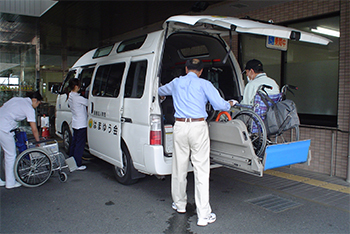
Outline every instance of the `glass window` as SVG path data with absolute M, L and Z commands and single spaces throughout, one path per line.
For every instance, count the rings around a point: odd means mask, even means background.
M 288 94 L 287 98 L 291 99 L 297 104 L 298 112 L 302 124 L 326 126 L 337 126 L 338 77 L 339 57 L 339 37 L 322 34 L 318 34 L 334 41 L 326 46 L 309 43 L 288 40 L 288 48 L 286 52 L 266 48 L 266 37 L 254 35 L 242 34 L 240 37 L 241 49 L 241 63 L 243 68 L 247 61 L 254 58 L 259 60 L 263 63 L 264 69 L 268 76 L 274 79 L 281 86 L 288 84 L 297 86 L 298 90 L 294 92 L 294 95 Z M 339 33 L 339 16 L 333 16 L 312 20 L 305 21 L 286 25 L 307 32 L 317 33 L 314 29 L 326 28 Z
M 125 52 L 128 51 L 138 49 L 142 46 L 147 36 L 148 35 L 143 35 L 145 36 L 138 37 L 136 38 L 123 41 L 118 47 L 117 49 L 117 53 Z
M 70 90 L 69 89 L 69 80 L 75 77 L 76 71 L 77 70 L 72 70 L 68 72 L 65 79 L 63 85 L 62 83 L 61 92 L 59 93 L 64 94 L 64 93 L 68 94 Z
M 99 48 L 96 50 L 93 56 L 93 58 L 97 58 L 109 55 L 109 54 L 111 51 L 113 47 L 113 45 L 109 45 L 111 46 L 107 46 Z
M 144 90 L 146 73 L 147 69 L 147 61 L 145 60 L 146 61 L 133 62 L 131 63 L 128 74 L 125 86 L 125 92 L 124 96 L 126 97 L 137 98 L 141 98 L 143 94 Z
M 81 81 L 81 83 L 82 89 L 88 87 L 90 85 L 94 69 L 94 67 L 90 68 L 83 69 L 81 73 L 80 74 L 79 78 Z
M 84 68 L 81 73 L 80 72 L 79 78 L 81 81 L 81 87 L 80 92 L 81 92 L 83 96 L 87 97 L 87 94 L 89 90 L 89 86 L 91 82 L 92 76 L 94 71 L 94 67 L 90 67 L 92 68 Z M 85 92 L 86 90 L 87 92 L 87 93 Z
M 95 96 L 114 97 L 118 97 L 120 90 L 120 85 L 125 67 L 125 63 L 120 63 L 116 64 L 100 66 L 97 71 L 95 80 L 94 82 L 92 94 Z
M 206 46 L 204 45 L 201 45 L 197 46 L 191 47 L 180 49 L 179 52 L 180 53 L 182 57 L 186 58 L 195 57 L 204 56 L 208 56 L 209 54 L 209 52 Z
M 277 50 L 271 49 L 266 48 L 266 37 L 262 36 L 247 34 L 241 34 L 242 54 L 242 70 L 247 62 L 252 59 L 257 59 L 262 62 L 264 71 L 267 73 L 267 76 L 273 78 L 280 86 L 281 82 L 281 51 Z M 247 82 L 247 80 L 244 81 Z
M 322 34 L 318 34 L 333 40 L 327 46 L 314 44 L 291 41 L 289 44 L 285 64 L 285 83 L 298 86 L 298 90 L 295 97 L 290 96 L 296 103 L 298 108 L 298 112 L 301 118 L 301 122 L 305 124 L 311 124 L 337 127 L 338 88 L 339 48 L 339 37 Z M 287 25 L 305 31 L 316 33 L 315 29 L 325 28 L 339 33 L 339 16 L 336 16 Z

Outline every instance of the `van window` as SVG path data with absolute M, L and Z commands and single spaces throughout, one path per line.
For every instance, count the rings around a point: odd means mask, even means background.
M 97 71 L 95 81 L 94 81 L 92 94 L 95 96 L 112 97 L 118 97 L 120 90 L 120 86 L 125 67 L 125 63 L 120 63 L 116 64 L 100 66 Z
M 148 35 L 144 35 L 144 36 L 139 37 L 123 41 L 118 47 L 117 49 L 117 53 L 119 53 L 133 50 L 138 49 L 142 46 L 147 36 Z
M 94 69 L 95 68 L 86 68 L 88 69 L 83 69 L 79 76 L 79 78 L 81 81 L 81 83 L 82 87 L 86 87 L 90 85 L 91 80 Z
M 200 57 L 204 56 L 208 56 L 209 54 L 209 52 L 206 46 L 204 45 L 198 45 L 200 46 L 196 46 L 184 48 L 180 49 L 179 52 L 183 58 Z
M 93 56 L 93 60 L 95 58 L 97 58 L 109 55 L 109 54 L 111 51 L 114 45 L 109 45 L 111 46 L 107 46 L 99 48 L 96 50 Z
M 68 72 L 64 81 L 61 88 L 61 92 L 59 93 L 63 94 L 65 93 L 68 94 L 69 92 L 69 80 L 75 77 L 76 71 L 77 70 L 72 70 Z
M 145 84 L 145 80 L 147 68 L 147 62 L 146 60 L 144 61 L 132 62 L 129 69 L 125 86 L 125 93 L 124 97 L 139 98 L 141 98 L 143 94 Z
M 80 90 L 83 95 L 85 95 L 85 91 L 88 87 L 90 85 L 94 69 L 94 67 L 90 67 L 92 68 L 84 68 L 81 73 L 80 72 L 79 78 L 81 82 L 81 90 Z

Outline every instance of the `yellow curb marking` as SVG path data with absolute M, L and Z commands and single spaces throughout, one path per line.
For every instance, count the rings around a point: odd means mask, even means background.
M 318 187 L 319 187 L 340 192 L 350 194 L 350 187 L 346 186 L 339 185 L 313 179 L 296 175 L 286 173 L 272 170 L 268 170 L 263 173 L 268 174 L 274 176 L 291 180 L 295 181 L 300 182 Z

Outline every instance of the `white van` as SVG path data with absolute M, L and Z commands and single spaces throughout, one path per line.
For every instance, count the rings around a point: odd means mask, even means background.
M 158 87 L 185 73 L 184 67 L 185 61 L 191 58 L 199 58 L 203 61 L 205 66 L 202 77 L 210 80 L 226 100 L 232 99 L 241 100 L 244 86 L 240 67 L 229 47 L 220 36 L 226 35 L 230 36 L 235 33 L 250 33 L 328 45 L 329 40 L 316 35 L 285 27 L 262 23 L 250 20 L 216 16 L 175 16 L 168 19 L 164 24 L 164 30 L 159 31 L 92 50 L 81 57 L 71 68 L 59 90 L 56 105 L 56 134 L 63 138 L 67 151 L 71 137 L 71 114 L 69 110 L 66 93 L 69 79 L 75 77 L 82 80 L 82 90 L 88 99 L 88 147 L 91 154 L 112 164 L 118 181 L 123 184 L 130 184 L 146 174 L 151 175 L 171 175 L 172 151 L 172 129 L 174 122 L 174 111 L 171 96 L 161 103 L 157 91 Z M 208 118 L 210 128 L 211 146 L 211 158 L 213 162 L 239 170 L 261 176 L 264 170 L 268 169 L 266 155 L 263 159 L 255 155 L 250 139 L 243 133 L 248 130 L 238 120 L 225 123 L 215 122 L 210 122 Z M 272 168 L 306 161 L 309 141 L 303 149 L 307 153 L 300 159 L 291 154 L 292 161 L 274 164 Z M 216 113 L 209 108 L 211 119 Z

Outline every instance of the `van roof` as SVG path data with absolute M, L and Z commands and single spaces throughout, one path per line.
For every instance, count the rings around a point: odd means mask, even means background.
M 113 46 L 112 44 L 112 48 L 109 53 L 104 55 L 105 56 L 96 56 L 96 53 L 100 48 L 96 48 L 86 53 L 78 59 L 74 65 L 73 64 L 73 68 L 78 67 L 86 66 L 91 64 L 91 65 L 105 60 L 109 60 L 111 56 L 112 57 L 116 56 L 121 58 L 124 57 L 128 57 L 137 55 L 141 53 L 147 54 L 148 53 L 154 53 L 154 48 L 153 44 L 158 42 L 161 38 L 161 34 L 163 33 L 163 30 L 159 30 L 159 31 L 148 33 L 144 41 L 140 47 L 136 50 L 121 50 L 118 52 L 119 45 L 126 41 L 130 41 L 130 39 L 127 39 L 122 41 L 116 42 Z M 106 46 L 102 47 L 101 48 L 106 48 Z M 142 37 L 138 37 L 136 38 L 140 38 Z
M 327 38 L 318 35 L 287 27 L 255 21 L 250 19 L 241 19 L 232 17 L 220 16 L 190 15 L 179 15 L 168 18 L 163 24 L 163 28 L 167 27 L 174 31 L 179 30 L 204 31 L 210 33 L 228 34 L 229 30 L 232 30 L 237 33 L 246 33 L 271 36 L 319 44 L 326 45 L 332 41 Z M 120 55 L 120 57 L 127 56 L 129 57 L 141 53 L 150 53 L 154 52 L 154 47 L 151 45 L 160 41 L 163 30 L 159 30 L 159 31 L 148 33 L 140 47 L 136 50 L 120 50 L 118 54 L 117 50 L 118 46 L 125 41 L 130 41 L 130 39 L 115 43 L 114 45 L 110 45 L 111 49 L 108 53 L 103 54 L 103 56 L 94 56 L 99 48 L 96 48 L 83 55 L 72 67 L 79 67 L 94 64 L 112 56 Z

